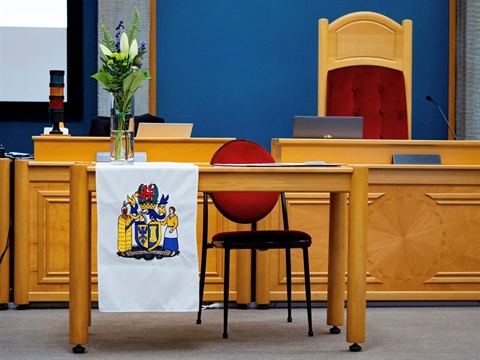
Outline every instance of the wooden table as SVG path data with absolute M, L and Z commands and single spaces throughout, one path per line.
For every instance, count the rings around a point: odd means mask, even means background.
M 205 165 L 199 167 L 199 191 L 257 191 L 326 192 L 330 193 L 330 214 L 327 324 L 334 327 L 343 325 L 344 321 L 345 274 L 343 261 L 345 244 L 348 248 L 347 270 L 348 272 L 346 341 L 352 343 L 349 350 L 356 351 L 362 350 L 358 343 L 365 343 L 366 311 L 366 244 L 368 185 L 368 168 L 361 166 L 321 167 L 214 167 Z M 74 163 L 70 169 L 70 287 L 69 310 L 69 342 L 75 345 L 73 352 L 84 352 L 84 345 L 88 343 L 88 328 L 91 323 L 91 279 L 90 275 L 91 263 L 91 218 L 90 207 L 92 192 L 96 191 L 95 165 L 87 163 Z M 348 218 L 348 234 L 343 230 Z M 347 195 L 350 204 L 347 208 Z

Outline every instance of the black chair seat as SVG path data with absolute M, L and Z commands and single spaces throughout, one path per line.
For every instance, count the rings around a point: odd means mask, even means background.
M 259 230 L 257 231 L 237 231 L 217 233 L 212 238 L 212 245 L 217 248 L 244 249 L 254 249 L 263 250 L 270 249 L 297 248 L 303 248 L 310 247 L 311 243 L 311 236 L 305 232 L 290 230 L 287 231 L 283 230 L 279 231 L 273 230 Z

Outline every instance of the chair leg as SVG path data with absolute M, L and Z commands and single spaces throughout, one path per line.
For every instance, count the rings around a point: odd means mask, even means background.
M 203 221 L 202 240 L 201 263 L 200 275 L 199 292 L 199 308 L 197 318 L 197 324 L 201 324 L 201 320 L 203 300 L 206 273 L 207 255 L 207 250 L 213 246 L 208 243 L 208 197 L 209 197 L 208 193 L 203 193 Z
M 230 249 L 225 249 L 224 270 L 224 324 L 223 337 L 224 339 L 228 338 L 228 333 L 227 329 L 228 325 L 228 320 L 229 288 L 230 266 Z
M 287 288 L 287 308 L 288 306 L 287 322 L 292 322 L 291 309 L 291 252 L 289 248 L 285 248 L 286 256 L 286 268 Z
M 201 265 L 200 273 L 199 294 L 199 306 L 197 318 L 196 324 L 201 324 L 202 308 L 204 291 L 205 283 L 206 272 L 207 254 L 208 247 L 205 244 L 202 248 Z
M 304 267 L 305 285 L 305 290 L 307 310 L 308 328 L 308 336 L 313 336 L 312 320 L 311 301 L 311 289 L 310 280 L 309 265 L 309 261 L 308 248 L 303 248 Z

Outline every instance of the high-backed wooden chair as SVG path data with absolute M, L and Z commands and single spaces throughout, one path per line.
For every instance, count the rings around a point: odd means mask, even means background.
M 326 19 L 319 19 L 318 76 L 318 115 L 357 116 L 364 116 L 364 126 L 363 137 L 370 139 L 411 139 L 412 53 L 412 20 L 403 20 L 401 25 L 388 17 L 374 12 L 355 12 L 342 16 L 331 23 Z

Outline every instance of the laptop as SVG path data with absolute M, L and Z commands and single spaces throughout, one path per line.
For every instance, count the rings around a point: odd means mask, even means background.
M 363 117 L 359 116 L 294 116 L 293 137 L 296 138 L 323 138 L 346 139 L 363 139 Z
M 160 138 L 171 137 L 190 138 L 193 126 L 193 123 L 139 123 L 139 124 L 136 136 L 138 138 L 151 137 Z

